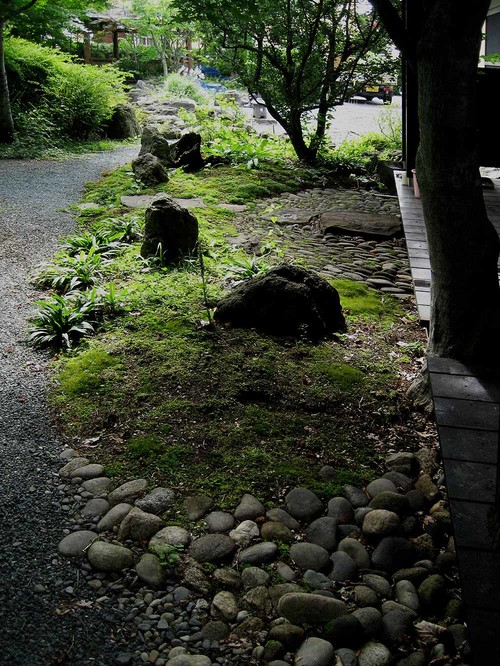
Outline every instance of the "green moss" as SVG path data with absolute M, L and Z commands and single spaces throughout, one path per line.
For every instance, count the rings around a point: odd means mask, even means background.
M 61 392 L 72 398 L 97 392 L 104 390 L 106 381 L 110 380 L 111 376 L 108 371 L 113 368 L 117 369 L 121 363 L 121 359 L 114 357 L 108 352 L 98 348 L 92 347 L 84 351 L 81 351 L 79 355 L 67 358 L 59 375 Z
M 392 317 L 401 313 L 401 309 L 396 300 L 373 289 L 362 283 L 348 280 L 335 280 L 331 283 L 338 290 L 342 306 L 347 313 L 355 317 L 372 318 Z

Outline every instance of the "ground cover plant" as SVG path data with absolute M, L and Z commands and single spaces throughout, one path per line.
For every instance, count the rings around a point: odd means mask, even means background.
M 345 482 L 362 483 L 371 476 L 383 454 L 392 447 L 415 448 L 427 426 L 423 417 L 412 413 L 401 392 L 415 373 L 424 344 L 412 311 L 361 284 L 345 280 L 335 280 L 348 321 L 348 333 L 315 345 L 305 339 L 277 338 L 256 332 L 209 326 L 213 306 L 233 284 L 282 261 L 286 250 L 286 235 L 270 220 L 269 237 L 260 257 L 249 255 L 228 242 L 247 226 L 245 215 L 218 207 L 235 201 L 251 207 L 256 198 L 324 182 L 325 172 L 263 161 L 257 169 L 228 165 L 189 175 L 177 170 L 161 189 L 175 196 L 201 197 L 207 206 L 193 210 L 199 221 L 203 275 L 197 257 L 175 267 L 162 267 L 139 256 L 140 245 L 133 236 L 101 266 L 96 289 L 107 289 L 113 284 L 114 315 L 99 317 L 96 336 L 80 338 L 79 346 L 55 358 L 57 367 L 51 402 L 68 441 L 107 465 L 107 472 L 123 480 L 141 475 L 153 484 L 174 487 L 180 500 L 185 493 L 204 492 L 213 495 L 221 506 L 230 506 L 247 490 L 273 504 L 293 485 L 307 485 L 325 498 L 334 495 Z M 80 211 L 80 232 L 65 242 L 64 257 L 98 246 L 97 235 L 113 220 L 114 227 L 142 227 L 143 215 L 140 210 L 133 215 L 120 204 L 120 194 L 142 191 L 126 166 L 87 188 L 84 199 L 99 206 Z M 318 470 L 325 462 L 335 466 L 338 476 L 330 483 L 318 481 Z

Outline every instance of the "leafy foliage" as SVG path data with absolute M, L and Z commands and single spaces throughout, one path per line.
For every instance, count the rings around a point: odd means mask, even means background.
M 181 75 L 177 73 L 170 73 L 165 79 L 162 85 L 157 92 L 160 99 L 167 99 L 185 97 L 192 99 L 199 104 L 206 104 L 208 100 L 208 96 L 194 78 Z

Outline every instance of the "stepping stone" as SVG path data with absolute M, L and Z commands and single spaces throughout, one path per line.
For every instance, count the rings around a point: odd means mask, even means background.
M 319 217 L 317 226 L 321 233 L 351 236 L 360 236 L 367 239 L 384 240 L 401 235 L 402 231 L 402 227 L 401 220 L 391 215 L 385 215 L 356 211 L 350 211 L 330 210 L 322 213 Z

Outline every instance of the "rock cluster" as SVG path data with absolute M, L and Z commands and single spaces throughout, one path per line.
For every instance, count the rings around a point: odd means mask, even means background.
M 361 489 L 346 484 L 341 494 L 325 503 L 308 488 L 294 488 L 286 495 L 283 507 L 266 509 L 259 499 L 247 494 L 231 512 L 218 510 L 210 496 L 187 497 L 184 504 L 187 521 L 204 521 L 205 531 L 201 536 L 180 525 L 164 525 L 162 518 L 176 500 L 170 488 L 147 489 L 146 479 L 134 479 L 112 490 L 102 468 L 68 450 L 64 455 L 68 461 L 60 471 L 64 492 L 72 491 L 78 514 L 74 529 L 61 540 L 59 552 L 80 562 L 89 585 L 102 598 L 114 597 L 126 623 L 135 625 L 140 642 L 118 655 L 116 663 L 133 663 L 205 665 L 256 664 L 316 666 L 385 666 L 423 666 L 447 654 L 454 664 L 467 664 L 468 651 L 460 601 L 453 594 L 456 583 L 455 555 L 449 514 L 441 482 L 423 454 L 397 453 L 386 458 L 387 472 Z M 319 476 L 331 479 L 335 469 L 325 466 Z

